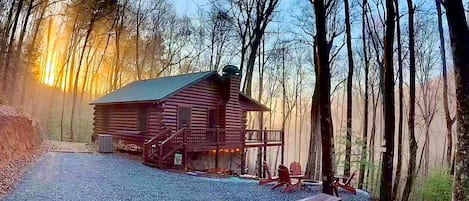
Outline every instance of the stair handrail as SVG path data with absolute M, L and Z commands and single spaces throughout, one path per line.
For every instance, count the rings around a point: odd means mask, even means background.
M 175 133 L 169 137 L 165 140 L 159 143 L 160 147 L 161 146 L 165 144 L 172 139 L 180 135 L 180 134 L 185 132 L 185 128 L 182 128 Z
M 162 164 L 164 160 L 179 149 L 186 145 L 186 130 L 185 128 L 181 128 L 176 132 L 165 140 L 161 142 L 158 143 L 159 150 L 160 154 L 159 152 L 160 157 L 158 162 L 160 167 L 162 167 Z M 184 134 L 183 138 L 183 142 L 178 146 L 174 148 L 164 155 L 163 154 L 163 146 L 171 140 L 180 135 L 183 134 Z
M 149 140 L 144 143 L 145 144 L 150 144 L 157 139 L 160 138 L 160 137 L 168 132 L 172 131 L 171 130 L 170 128 L 167 128 L 163 130 L 153 137 L 149 139 Z
M 143 153 L 144 161 L 147 162 L 149 161 L 149 157 L 150 151 L 149 149 L 151 149 L 153 145 L 157 144 L 152 142 L 158 139 L 162 136 L 166 134 L 172 130 L 169 128 L 167 128 L 165 129 L 161 131 L 156 135 L 150 139 L 148 141 L 144 142 L 143 147 Z

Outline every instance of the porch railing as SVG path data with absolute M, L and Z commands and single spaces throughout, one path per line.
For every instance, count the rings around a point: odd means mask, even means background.
M 269 130 L 265 129 L 261 130 L 254 130 L 250 129 L 252 130 L 245 130 L 245 142 L 248 143 L 281 143 L 283 140 L 283 131 L 281 130 Z
M 216 150 L 225 145 L 231 145 L 235 144 L 240 145 L 244 144 L 249 147 L 256 146 L 274 146 L 283 145 L 283 131 L 279 130 L 256 130 L 234 129 L 205 129 L 183 128 L 175 132 L 170 129 L 166 129 L 149 139 L 144 144 L 144 150 L 143 154 L 145 162 L 153 164 L 162 167 L 163 163 L 178 151 L 182 151 L 183 161 L 184 165 L 185 165 L 187 146 L 217 146 Z

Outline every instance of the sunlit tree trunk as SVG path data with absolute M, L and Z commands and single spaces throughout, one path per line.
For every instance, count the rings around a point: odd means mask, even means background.
M 14 45 L 15 35 L 19 19 L 20 14 L 22 10 L 24 0 L 19 0 L 13 22 L 13 26 L 11 30 L 11 33 L 8 45 L 7 50 L 3 71 L 2 89 L 4 93 L 7 92 L 8 88 L 8 83 L 10 70 L 10 66 L 11 58 L 13 55 L 14 48 L 13 47 Z M 16 62 L 18 61 L 13 61 Z
M 142 5 L 141 0 L 139 0 L 137 9 L 136 18 L 136 28 L 135 55 L 136 74 L 137 80 L 142 80 L 142 72 L 139 60 L 140 60 L 139 50 L 140 48 L 139 44 L 140 36 L 140 27 L 142 22 L 140 21 L 142 20 L 140 16 L 141 14 L 141 7 Z
M 75 117 L 76 104 L 77 100 L 78 92 L 79 77 L 81 68 L 88 42 L 89 42 L 90 37 L 96 18 L 96 12 L 93 12 L 93 13 L 90 19 L 89 24 L 87 28 L 86 35 L 83 42 L 83 45 L 78 62 L 77 70 L 75 74 L 75 77 L 73 87 L 72 107 L 70 125 L 70 140 L 73 141 L 75 140 L 74 132 L 73 128 Z
M 28 6 L 24 19 L 23 24 L 23 26 L 20 32 L 20 34 L 15 54 L 15 63 L 13 66 L 12 77 L 9 89 L 13 90 L 10 98 L 10 102 L 12 102 L 17 94 L 19 90 L 16 90 L 17 82 L 18 84 L 17 77 L 18 69 L 21 68 L 23 69 L 23 65 L 19 65 L 21 60 L 22 51 L 24 39 L 25 36 L 27 31 L 26 29 L 28 24 L 29 24 L 29 20 L 33 7 L 34 0 L 30 0 Z

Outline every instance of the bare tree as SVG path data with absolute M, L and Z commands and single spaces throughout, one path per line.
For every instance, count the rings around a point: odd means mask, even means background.
M 383 153 L 380 195 L 380 200 L 392 200 L 392 187 L 393 173 L 394 140 L 395 131 L 394 88 L 393 49 L 395 26 L 395 9 L 393 0 L 386 0 L 386 26 L 384 44 L 384 57 L 383 80 L 383 104 L 384 126 L 385 153 Z
M 330 48 L 333 44 L 333 40 L 327 41 L 327 15 L 328 7 L 336 2 L 332 0 L 328 1 L 320 0 L 310 0 L 313 6 L 316 19 L 316 35 L 315 39 L 317 63 L 317 81 L 321 85 L 318 87 L 320 122 L 321 127 L 322 155 L 323 192 L 329 194 L 333 194 L 333 189 L 332 185 L 334 173 L 333 170 L 333 160 L 334 160 L 332 144 L 333 131 L 332 126 L 331 110 L 330 97 L 331 83 L 330 60 L 329 61 Z
M 240 69 L 242 73 L 245 72 L 245 81 L 243 87 L 243 91 L 249 96 L 251 96 L 252 86 L 252 78 L 254 70 L 255 61 L 257 57 L 258 52 L 261 41 L 265 33 L 267 27 L 272 18 L 274 11 L 278 4 L 279 0 L 257 0 L 241 1 L 237 0 L 232 2 L 233 6 L 233 18 L 238 19 L 237 25 L 239 34 L 241 39 L 241 62 Z M 244 62 L 246 62 L 246 66 L 244 66 Z
M 448 96 L 448 87 L 447 74 L 446 57 L 445 42 L 443 30 L 442 19 L 442 14 L 440 0 L 435 0 L 436 8 L 437 8 L 438 26 L 439 35 L 440 43 L 440 53 L 442 65 L 443 92 L 443 104 L 446 123 L 446 134 L 447 132 L 446 139 L 447 143 L 446 152 L 446 164 L 449 170 L 451 169 L 452 159 L 452 152 L 453 146 L 452 148 L 453 142 L 452 127 L 455 121 L 454 117 L 452 118 L 450 114 Z
M 398 65 L 399 99 L 398 135 L 397 156 L 397 163 L 394 183 L 393 188 L 393 193 L 392 197 L 394 200 L 398 200 L 399 185 L 401 177 L 402 157 L 403 153 L 402 149 L 403 115 L 403 76 L 403 60 L 402 55 L 401 32 L 400 24 L 399 5 L 399 1 L 395 0 L 396 10 L 396 31 L 397 43 Z
M 350 13 L 349 4 L 348 0 L 344 0 L 345 19 L 346 35 L 347 51 L 348 65 L 347 88 L 347 117 L 346 140 L 345 158 L 344 171 L 344 175 L 350 175 L 350 168 L 352 137 L 352 96 L 353 72 L 354 68 L 353 57 L 351 37 L 350 18 Z
M 416 66 L 415 61 L 415 51 L 414 14 L 415 8 L 414 8 L 412 0 L 407 0 L 407 2 L 409 13 L 408 19 L 409 39 L 409 95 L 409 115 L 408 119 L 409 137 L 409 148 L 410 150 L 408 162 L 408 166 L 406 182 L 403 193 L 402 198 L 403 201 L 408 201 L 413 186 L 416 173 L 416 164 L 417 150 L 418 148 L 415 135 L 415 79 Z
M 361 159 L 358 184 L 358 188 L 362 190 L 365 176 L 365 164 L 367 159 L 366 156 L 367 150 L 368 132 L 368 128 L 369 96 L 369 85 L 368 81 L 369 77 L 369 63 L 367 45 L 366 37 L 367 33 L 366 25 L 367 7 L 367 0 L 363 0 L 362 5 L 362 37 L 363 55 L 365 75 L 364 74 L 365 80 L 364 85 L 365 89 L 364 96 L 364 112 L 362 142 Z
M 19 1 L 16 8 L 16 12 L 13 21 L 13 25 L 11 29 L 9 42 L 8 43 L 7 51 L 4 64 L 3 71 L 2 86 L 2 90 L 5 94 L 8 88 L 8 83 L 10 71 L 10 65 L 11 59 L 13 55 L 14 49 L 15 34 L 19 20 L 20 13 L 21 13 L 24 1 L 23 0 L 19 0 Z
M 446 14 L 449 30 L 453 56 L 455 78 L 457 114 L 456 113 L 457 125 L 457 140 L 455 155 L 455 163 L 453 195 L 452 200 L 467 200 L 469 189 L 469 178 L 467 175 L 469 171 L 469 104 L 469 31 L 464 10 L 463 4 L 461 0 L 446 1 L 442 3 L 446 10 Z
M 430 23 L 426 21 L 419 23 L 417 27 L 419 31 L 417 35 L 418 40 L 416 51 L 416 56 L 418 73 L 417 77 L 419 85 L 419 95 L 417 103 L 421 118 L 423 119 L 423 132 L 425 136 L 424 145 L 422 148 L 422 152 L 420 160 L 425 159 L 423 164 L 424 166 L 423 173 L 425 177 L 428 175 L 430 154 L 430 127 L 437 111 L 439 83 L 440 80 L 434 80 L 432 79 L 437 61 L 437 56 L 434 50 L 436 49 L 434 41 L 437 41 L 430 35 L 434 31 L 425 25 Z M 417 175 L 419 171 L 422 163 L 419 163 L 419 167 L 417 169 Z

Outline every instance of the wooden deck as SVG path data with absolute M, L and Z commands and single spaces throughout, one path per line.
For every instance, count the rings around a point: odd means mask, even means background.
M 225 150 L 240 152 L 244 154 L 244 150 L 248 148 L 263 148 L 265 154 L 267 147 L 277 146 L 281 148 L 282 156 L 281 160 L 283 164 L 284 142 L 284 132 L 281 130 L 257 130 L 235 129 L 191 129 L 183 128 L 177 131 L 173 131 L 170 129 L 165 129 L 156 134 L 150 133 L 124 131 L 112 133 L 106 133 L 113 135 L 115 139 L 131 142 L 142 146 L 143 150 L 143 158 L 145 162 L 154 161 L 150 163 L 158 165 L 157 161 L 161 164 L 170 159 L 175 152 L 182 152 L 183 156 L 190 152 L 197 152 L 214 151 L 217 156 L 220 151 L 227 151 Z M 185 165 L 185 156 L 182 161 Z

